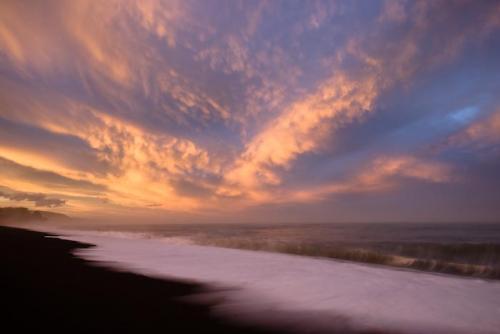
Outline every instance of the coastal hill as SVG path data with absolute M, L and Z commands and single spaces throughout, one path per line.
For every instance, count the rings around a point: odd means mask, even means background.
M 69 217 L 63 214 L 46 211 L 33 210 L 23 207 L 0 207 L 0 223 L 31 222 L 43 221 L 52 220 L 62 220 L 69 219 Z

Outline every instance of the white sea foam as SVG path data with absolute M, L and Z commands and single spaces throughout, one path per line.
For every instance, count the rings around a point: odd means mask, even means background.
M 224 302 L 215 310 L 227 316 L 244 320 L 277 321 L 291 325 L 299 324 L 323 330 L 332 324 L 347 318 L 355 327 L 387 329 L 407 333 L 500 333 L 500 283 L 496 282 L 392 269 L 346 262 L 281 254 L 194 245 L 186 238 L 166 238 L 159 240 L 141 234 L 78 231 L 62 231 L 61 238 L 94 244 L 98 247 L 77 250 L 77 255 L 89 260 L 102 262 L 119 268 L 157 277 L 176 278 L 201 282 L 228 289 L 224 293 Z
M 64 229 L 53 227 L 43 226 L 33 224 L 24 226 L 32 230 L 47 233 L 55 234 L 57 238 L 69 238 L 69 236 L 76 237 L 86 237 L 84 238 L 93 237 L 106 237 L 119 239 L 138 240 L 146 240 L 153 239 L 156 241 L 161 241 L 170 244 L 175 244 L 190 245 L 196 243 L 188 237 L 181 237 L 177 236 L 165 237 L 159 236 L 158 234 L 145 232 L 135 232 L 115 230 L 90 230 Z

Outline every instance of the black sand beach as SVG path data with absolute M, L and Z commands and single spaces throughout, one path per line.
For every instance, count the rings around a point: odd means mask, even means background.
M 2 321 L 2 328 L 12 328 L 12 332 L 44 332 L 87 333 L 92 332 L 107 333 L 251 333 L 255 334 L 284 333 L 288 331 L 257 327 L 252 327 L 213 316 L 209 310 L 216 304 L 204 303 L 191 303 L 181 298 L 209 291 L 208 287 L 191 283 L 171 280 L 156 279 L 136 274 L 117 271 L 92 264 L 73 255 L 72 251 L 78 248 L 92 247 L 92 245 L 46 237 L 50 234 L 16 228 L 0 226 L 0 279 L 2 292 L 0 303 L 3 310 Z M 345 323 L 339 323 L 341 330 L 328 329 L 327 333 L 353 333 Z M 382 334 L 379 330 L 367 330 L 363 334 Z M 337 321 L 332 318 L 332 325 Z
M 2 328 L 12 328 L 12 332 L 39 332 L 52 331 L 71 333 L 124 333 L 151 333 L 155 332 L 172 333 L 268 333 L 270 332 L 226 323 L 219 319 L 210 316 L 210 304 L 193 304 L 180 301 L 179 297 L 201 292 L 205 288 L 193 284 L 155 279 L 130 273 L 112 271 L 102 267 L 92 266 L 87 262 L 72 255 L 72 250 L 90 245 L 50 238 L 46 238 L 46 234 L 14 228 L 0 227 L 0 268 L 2 319 Z

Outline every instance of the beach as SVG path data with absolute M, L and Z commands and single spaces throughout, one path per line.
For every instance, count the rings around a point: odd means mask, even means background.
M 69 326 L 109 326 L 127 330 L 134 329 L 149 332 L 162 328 L 186 332 L 249 333 L 404 333 L 412 334 L 429 333 L 472 333 L 495 334 L 500 326 L 500 283 L 496 281 L 406 270 L 330 259 L 238 249 L 232 249 L 194 244 L 182 238 L 154 238 L 136 233 L 66 230 L 52 230 L 49 237 L 44 233 L 13 229 L 2 228 L 2 238 L 8 241 L 2 254 L 8 254 L 11 266 L 25 282 L 13 276 L 9 279 L 17 285 L 10 299 L 21 305 L 30 304 L 32 299 L 42 304 L 38 308 L 48 312 L 48 316 L 34 313 L 38 317 Z M 18 299 L 25 286 L 29 289 L 25 299 Z M 54 303 L 52 295 L 63 299 Z M 23 253 L 13 253 L 11 249 L 20 249 Z M 25 315 L 25 310 L 13 315 Z
M 151 333 L 155 332 L 178 333 L 277 333 L 238 324 L 233 324 L 212 315 L 210 310 L 216 301 L 192 302 L 182 301 L 185 296 L 201 293 L 207 288 L 201 285 L 173 280 L 163 280 L 151 278 L 142 275 L 116 271 L 93 265 L 71 254 L 74 250 L 91 247 L 87 244 L 51 238 L 46 238 L 49 234 L 8 227 L 0 227 L 0 279 L 2 286 L 2 327 L 9 328 L 15 333 L 28 332 L 52 331 L 70 333 L 108 332 L 115 333 Z

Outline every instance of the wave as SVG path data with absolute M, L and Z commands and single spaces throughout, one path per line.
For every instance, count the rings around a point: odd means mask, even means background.
M 204 237 L 198 237 L 194 241 L 199 244 L 230 248 L 275 252 L 306 256 L 327 258 L 402 268 L 406 268 L 424 271 L 493 279 L 500 279 L 500 244 L 450 244 L 412 243 L 400 244 L 390 243 L 366 245 L 346 244 L 325 244 L 259 240 L 232 238 L 217 239 Z
M 166 228 L 143 230 L 93 230 L 79 231 L 73 230 L 72 233 L 124 239 L 155 239 L 171 244 L 197 244 L 228 248 L 253 250 L 291 254 L 304 256 L 317 257 L 411 269 L 423 271 L 492 279 L 500 279 L 500 243 L 484 242 L 471 243 L 461 242 L 455 240 L 446 242 L 426 241 L 375 241 L 369 240 L 351 241 L 356 238 L 344 238 L 350 241 L 324 241 L 333 235 L 327 230 L 322 232 L 325 236 L 322 241 L 315 233 L 313 236 L 305 234 L 303 230 L 251 228 L 240 227 L 231 229 L 225 228 L 213 228 L 208 231 L 198 226 L 174 226 Z
M 191 238 L 184 236 L 166 236 L 153 232 L 122 231 L 116 230 L 93 230 L 61 229 L 44 229 L 40 231 L 52 233 L 63 236 L 67 235 L 96 237 L 103 238 L 110 238 L 134 240 L 155 240 L 164 242 L 169 244 L 184 245 L 188 245 L 195 244 Z
M 500 320 L 495 312 L 500 306 L 500 285 L 496 282 L 480 282 L 433 275 L 419 277 L 413 273 L 401 270 L 386 270 L 373 266 L 360 266 L 345 262 L 310 259 L 305 257 L 289 256 L 268 252 L 235 251 L 217 247 L 206 247 L 195 245 L 171 245 L 155 238 L 130 240 L 122 238 L 97 236 L 82 233 L 68 235 L 67 239 L 96 245 L 96 247 L 83 248 L 76 252 L 77 256 L 120 270 L 132 271 L 144 275 L 205 283 L 213 288 L 204 290 L 200 298 L 221 301 L 213 307 L 214 315 L 250 323 L 258 322 L 311 332 L 327 333 L 339 321 L 347 326 L 363 332 L 406 332 L 410 330 L 416 333 L 496 333 L 500 325 Z M 294 252 L 311 252 L 322 255 L 330 247 L 330 256 L 339 255 L 332 252 L 332 245 L 304 244 L 300 245 L 269 238 L 248 240 L 248 236 L 243 244 L 235 238 L 204 239 L 205 241 L 222 245 Z M 363 260 L 374 259 L 363 248 L 358 251 L 342 252 L 341 255 L 359 259 L 359 254 L 364 254 Z

